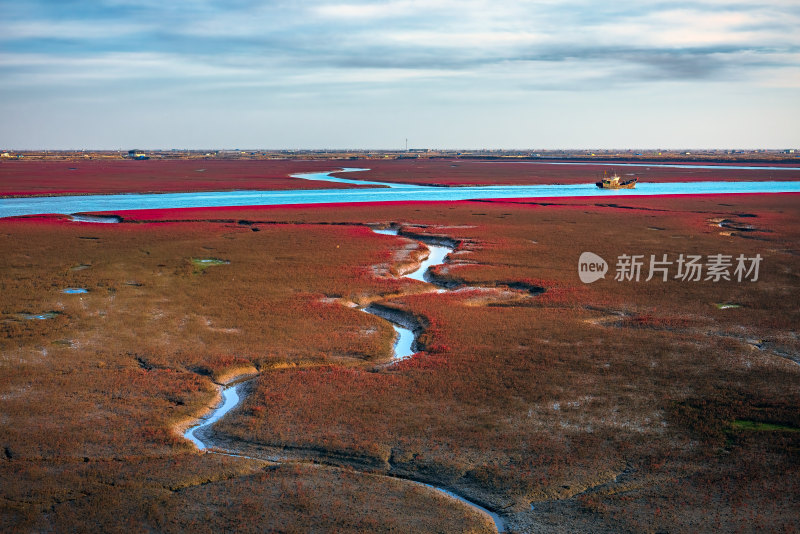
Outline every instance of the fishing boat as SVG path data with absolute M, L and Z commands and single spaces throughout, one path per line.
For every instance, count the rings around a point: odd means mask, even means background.
M 616 174 L 609 177 L 604 174 L 603 178 L 600 181 L 596 182 L 597 187 L 608 189 L 633 189 L 638 181 L 636 177 L 626 181 L 621 181 L 621 177 Z

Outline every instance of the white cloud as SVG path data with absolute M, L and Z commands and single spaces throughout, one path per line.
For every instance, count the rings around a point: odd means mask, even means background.
M 157 95 L 179 112 L 188 100 L 224 103 L 235 92 L 243 106 L 250 102 L 268 108 L 278 101 L 323 112 L 326 105 L 353 105 L 340 113 L 359 114 L 361 100 L 388 114 L 397 102 L 418 101 L 429 105 L 425 112 L 436 113 L 434 106 L 482 109 L 485 117 L 535 109 L 537 98 L 597 104 L 620 90 L 641 96 L 656 90 L 668 95 L 675 87 L 694 88 L 692 94 L 714 100 L 715 93 L 731 87 L 731 95 L 763 93 L 762 101 L 800 85 L 800 7 L 795 0 L 770 0 L 757 4 L 743 0 L 702 0 L 678 3 L 650 0 L 599 3 L 595 0 L 520 0 L 509 2 L 482 0 L 393 0 L 375 1 L 275 0 L 270 2 L 241 0 L 98 0 L 90 9 L 58 15 L 43 7 L 45 0 L 20 3 L 0 21 L 0 90 L 8 106 L 35 98 L 59 98 L 112 99 L 120 95 Z
M 620 24 L 604 24 L 594 29 L 593 33 L 604 42 L 634 39 L 641 45 L 677 47 L 770 45 L 795 43 L 800 45 L 800 39 L 795 32 L 781 32 L 780 27 L 788 22 L 785 16 L 773 13 L 753 13 L 729 11 L 700 11 L 692 9 L 670 9 L 627 20 Z M 604 34 L 609 36 L 603 39 Z
M 86 21 L 51 21 L 47 20 L 18 22 L 14 23 L 7 21 L 0 23 L 0 40 L 29 39 L 67 39 L 86 40 L 115 38 L 117 39 L 140 32 L 143 28 L 142 24 L 126 23 L 105 23 Z
M 0 69 L 7 68 L 13 69 L 4 78 L 0 86 L 22 86 L 42 83 L 57 85 L 104 81 L 111 82 L 139 79 L 161 79 L 188 80 L 203 78 L 234 77 L 249 76 L 254 72 L 250 69 L 221 65 L 173 54 L 141 53 L 109 53 L 105 54 L 68 57 L 43 54 L 14 53 L 0 55 Z
M 387 43 L 410 45 L 416 47 L 461 48 L 479 49 L 514 46 L 527 46 L 545 42 L 547 40 L 543 34 L 524 31 L 517 32 L 507 31 L 459 31 L 445 32 L 430 30 L 410 30 L 406 31 L 391 32 L 375 35 L 376 41 L 382 40 Z
M 387 19 L 400 16 L 415 16 L 424 17 L 441 10 L 454 10 L 458 9 L 461 13 L 468 12 L 473 2 L 466 0 L 462 2 L 456 2 L 449 0 L 392 0 L 381 2 L 353 3 L 330 3 L 318 5 L 311 8 L 311 12 L 323 18 L 354 20 L 364 20 Z M 454 14 L 458 17 L 458 10 Z

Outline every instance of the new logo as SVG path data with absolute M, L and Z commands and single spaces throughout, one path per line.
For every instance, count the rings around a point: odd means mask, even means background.
M 578 267 L 578 273 L 581 281 L 586 284 L 592 283 L 604 277 L 608 270 L 608 264 L 603 258 L 591 252 L 583 252 L 579 258 Z

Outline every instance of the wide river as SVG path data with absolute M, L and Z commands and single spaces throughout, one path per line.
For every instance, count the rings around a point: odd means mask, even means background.
M 0 217 L 42 214 L 68 214 L 88 212 L 114 212 L 128 210 L 203 207 L 382 202 L 393 201 L 448 201 L 478 199 L 536 198 L 590 196 L 618 198 L 629 196 L 681 194 L 744 193 L 773 193 L 800 192 L 800 181 L 707 182 L 638 183 L 634 190 L 611 190 L 598 188 L 593 183 L 564 185 L 496 186 L 440 187 L 360 181 L 331 177 L 332 171 L 292 175 L 299 179 L 315 180 L 378 186 L 370 188 L 348 189 L 206 192 L 182 193 L 95 195 L 48 197 L 33 197 L 0 199 Z M 343 169 L 348 173 L 368 169 Z

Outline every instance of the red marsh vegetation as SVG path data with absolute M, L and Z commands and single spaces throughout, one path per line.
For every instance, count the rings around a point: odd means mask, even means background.
M 449 186 L 478 185 L 522 185 L 594 183 L 605 172 L 615 171 L 622 175 L 636 175 L 641 181 L 658 182 L 800 180 L 800 170 L 743 170 L 721 165 L 713 169 L 689 169 L 640 166 L 634 167 L 620 166 L 616 167 L 587 163 L 575 165 L 556 165 L 534 161 L 516 162 L 450 159 L 344 160 L 196 160 L 93 160 L 63 161 L 9 160 L 0 162 L 0 197 L 124 193 L 346 188 L 360 187 L 356 185 L 294 179 L 288 175 L 301 172 L 330 171 L 345 167 L 370 168 L 365 172 L 350 173 L 345 177 L 358 180 Z
M 290 174 L 305 172 L 330 171 L 346 166 L 347 162 L 326 160 L 312 161 L 273 160 L 268 161 L 184 160 L 135 160 L 109 161 L 95 160 L 61 161 L 10 160 L 0 162 L 0 197 L 133 193 L 256 190 L 351 188 L 360 186 L 291 178 Z
M 380 319 L 322 301 L 329 298 L 356 300 L 400 291 L 411 282 L 373 276 L 372 265 L 389 262 L 395 255 L 388 238 L 381 239 L 362 226 L 273 225 L 256 232 L 249 225 L 214 223 L 92 225 L 41 218 L 3 220 L 2 301 L 2 420 L 2 455 L 3 485 L 2 530 L 114 530 L 126 524 L 138 530 L 219 530 L 235 523 L 238 529 L 306 531 L 332 524 L 349 531 L 406 529 L 452 531 L 460 524 L 481 532 L 489 528 L 485 518 L 431 491 L 386 479 L 361 479 L 361 475 L 315 470 L 269 472 L 249 478 L 254 469 L 241 467 L 235 459 L 225 460 L 226 469 L 200 461 L 173 427 L 201 413 L 216 400 L 212 380 L 235 371 L 313 365 L 349 366 L 386 359 L 393 331 Z M 199 501 L 223 496 L 231 509 L 220 516 L 179 505 L 185 497 L 173 488 L 204 485 Z M 269 520 L 242 512 L 253 509 L 257 493 L 270 503 Z M 87 288 L 89 293 L 72 295 L 61 293 L 66 288 Z M 410 510 L 439 510 L 406 516 Z M 267 479 L 271 486 L 252 489 Z M 51 319 L 27 318 L 50 313 Z M 220 259 L 206 266 L 201 259 Z
M 197 209 L 128 214 L 120 225 L 93 225 L 46 217 L 0 220 L 0 261 L 3 388 L 0 392 L 4 484 L 0 523 L 9 529 L 68 530 L 81 518 L 99 529 L 186 530 L 207 516 L 216 528 L 271 527 L 274 513 L 284 530 L 481 530 L 487 524 L 455 505 L 435 518 L 422 512 L 436 496 L 390 480 L 328 468 L 283 467 L 267 471 L 257 462 L 197 454 L 171 427 L 203 411 L 216 397 L 212 381 L 238 369 L 259 371 L 245 401 L 217 426 L 228 443 L 246 452 L 278 452 L 288 457 L 423 480 L 449 487 L 504 514 L 515 531 L 541 531 L 554 524 L 567 531 L 791 531 L 797 521 L 800 439 L 800 343 L 797 339 L 800 217 L 796 195 L 715 195 L 624 199 L 572 199 L 337 206 Z M 615 282 L 615 264 L 622 255 L 762 255 L 758 281 L 643 281 Z M 373 234 L 363 223 L 399 224 L 405 234 L 447 237 L 459 245 L 435 276 L 465 286 L 454 293 L 423 293 L 424 284 L 385 275 L 413 251 L 405 238 Z M 417 316 L 425 327 L 420 337 L 423 350 L 408 360 L 387 367 L 392 331 L 384 321 L 344 305 L 375 300 Z M 607 278 L 586 286 L 578 278 L 578 257 L 588 250 L 609 261 Z M 60 293 L 65 287 L 88 288 L 83 296 Z M 51 319 L 25 319 L 52 311 Z M 341 504 L 330 509 L 327 494 Z
M 644 163 L 636 166 L 606 165 L 588 163 L 562 165 L 533 161 L 522 161 L 514 162 L 486 160 L 442 159 L 407 159 L 409 160 L 363 161 L 354 166 L 369 168 L 368 172 L 351 173 L 348 178 L 376 181 L 449 186 L 478 185 L 521 185 L 593 183 L 600 179 L 604 172 L 616 172 L 623 177 L 636 176 L 643 182 L 749 181 L 800 181 L 800 170 L 782 170 L 760 169 L 756 170 L 734 169 L 722 164 L 712 169 L 688 169 L 675 167 L 654 167 Z M 689 161 L 682 164 L 693 164 Z

